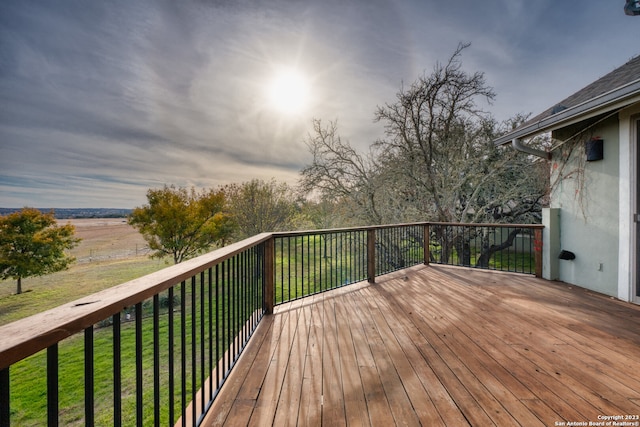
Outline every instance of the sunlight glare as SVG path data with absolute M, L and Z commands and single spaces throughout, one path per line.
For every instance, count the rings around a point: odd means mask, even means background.
M 279 72 L 273 79 L 269 86 L 268 93 L 268 97 L 271 105 L 277 110 L 283 113 L 290 114 L 297 113 L 307 105 L 309 93 L 309 84 L 307 80 L 301 73 L 294 69 L 287 69 Z

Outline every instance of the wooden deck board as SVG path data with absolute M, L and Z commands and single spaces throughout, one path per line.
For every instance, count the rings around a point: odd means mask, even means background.
M 264 319 L 224 386 L 205 420 L 205 425 L 429 425 L 553 425 L 557 422 L 597 422 L 599 415 L 640 414 L 640 308 L 574 287 L 521 275 L 439 266 L 420 266 L 378 278 L 376 284 L 357 284 L 276 307 L 275 314 Z

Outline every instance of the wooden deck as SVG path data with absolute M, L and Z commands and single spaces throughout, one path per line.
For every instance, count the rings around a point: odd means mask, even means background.
M 279 306 L 274 315 L 265 318 L 223 388 L 207 418 L 206 425 L 300 425 L 341 425 L 552 426 L 572 423 L 607 422 L 608 416 L 630 416 L 627 422 L 639 422 L 640 406 L 640 307 L 572 287 L 527 276 L 439 266 L 420 266 L 378 278 L 376 285 L 358 284 Z

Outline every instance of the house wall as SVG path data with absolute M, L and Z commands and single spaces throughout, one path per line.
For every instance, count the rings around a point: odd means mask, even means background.
M 573 252 L 576 257 L 573 261 L 562 260 L 558 261 L 556 272 L 559 280 L 609 295 L 618 297 L 619 210 L 619 117 L 615 115 L 587 128 L 577 143 L 567 142 L 552 152 L 551 173 L 551 211 L 558 214 L 560 249 Z M 604 159 L 587 163 L 584 142 L 596 136 L 601 137 L 604 141 Z M 572 137 L 585 128 L 585 122 L 555 131 L 552 136 L 557 140 L 563 141 Z

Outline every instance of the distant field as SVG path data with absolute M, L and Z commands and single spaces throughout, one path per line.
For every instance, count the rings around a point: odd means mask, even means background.
M 144 255 L 148 255 L 149 251 L 145 241 L 139 233 L 122 218 L 108 219 L 80 219 L 58 220 L 62 224 L 70 223 L 76 227 L 76 236 L 84 240 L 75 248 L 70 253 L 77 258 L 78 263 L 119 259 L 124 259 Z
M 72 223 L 76 228 L 76 236 L 84 240 L 70 252 L 77 260 L 70 269 L 50 275 L 23 279 L 23 294 L 15 295 L 15 280 L 0 281 L 0 325 L 49 309 L 81 297 L 155 271 L 168 266 L 163 260 L 150 260 L 146 243 L 140 234 L 122 218 L 108 218 L 106 219 L 81 219 L 59 220 L 61 224 Z

